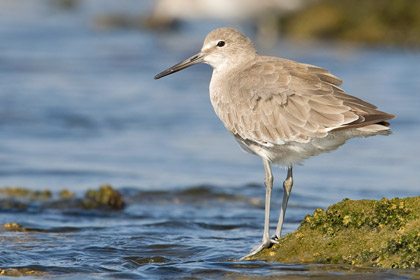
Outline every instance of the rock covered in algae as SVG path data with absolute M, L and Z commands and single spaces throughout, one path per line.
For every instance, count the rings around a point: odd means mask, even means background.
M 124 208 L 124 201 L 122 196 L 120 192 L 114 189 L 109 185 L 103 185 L 97 190 L 88 190 L 85 195 L 85 199 L 83 202 L 84 207 L 88 209 L 104 207 L 109 207 L 116 210 Z
M 47 275 L 48 273 L 42 271 L 38 271 L 26 268 L 8 268 L 4 269 L 0 268 L 0 276 L 17 277 L 32 276 L 36 276 L 38 277 Z
M 315 38 L 355 42 L 371 44 L 386 44 L 419 47 L 420 41 L 420 1 L 416 0 L 401 0 L 397 1 L 381 0 L 370 1 L 358 0 L 321 0 L 317 1 L 311 1 L 301 9 L 295 12 L 284 15 L 278 20 L 282 28 L 282 32 L 295 38 Z
M 395 198 L 390 200 L 385 198 L 381 200 L 361 200 L 355 201 L 346 199 L 341 202 L 331 206 L 327 210 L 317 209 L 311 216 L 307 215 L 301 225 L 296 231 L 281 238 L 277 244 L 253 257 L 255 259 L 288 263 L 311 263 L 334 264 L 345 264 L 357 266 L 391 268 L 420 268 L 420 197 L 411 197 L 403 199 Z
M 71 199 L 75 197 L 75 193 L 72 191 L 66 189 L 62 189 L 59 194 L 60 198 L 65 199 Z
M 27 230 L 26 228 L 22 226 L 15 222 L 11 223 L 6 223 L 2 226 L 0 226 L 0 231 L 2 230 L 6 231 L 17 232 L 26 232 Z
M 91 189 L 86 192 L 83 198 L 77 197 L 75 192 L 66 189 L 62 189 L 59 193 L 53 193 L 48 189 L 40 191 L 17 187 L 8 187 L 0 188 L 0 210 L 24 210 L 28 208 L 41 208 L 64 209 L 62 210 L 80 208 L 90 210 L 94 209 L 101 210 L 122 210 L 125 204 L 122 196 L 120 192 L 114 189 L 109 185 L 104 185 L 96 190 Z
M 16 187 L 5 187 L 0 189 L 0 195 L 10 198 L 23 199 L 33 201 L 45 201 L 49 200 L 52 196 L 52 195 L 51 191 L 47 189 L 40 191 L 29 190 L 29 189 L 18 187 L 14 186 Z

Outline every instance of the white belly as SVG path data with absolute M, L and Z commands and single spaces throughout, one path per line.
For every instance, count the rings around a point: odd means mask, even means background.
M 270 161 L 272 163 L 277 165 L 288 166 L 295 164 L 301 164 L 303 160 L 321 153 L 329 152 L 334 150 L 345 143 L 349 139 L 356 137 L 366 137 L 381 134 L 385 135 L 390 134 L 389 130 L 380 125 L 371 125 L 368 131 L 365 127 L 361 129 L 352 129 L 333 131 L 329 133 L 326 137 L 320 138 L 313 138 L 306 143 L 302 143 L 293 141 L 285 142 L 282 144 L 262 143 L 258 143 L 251 140 L 244 139 L 237 135 L 234 135 L 241 147 L 247 152 L 255 154 Z

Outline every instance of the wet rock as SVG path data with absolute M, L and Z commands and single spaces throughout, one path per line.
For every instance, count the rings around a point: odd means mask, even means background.
M 265 250 L 253 257 L 255 259 L 287 263 L 307 263 L 342 264 L 366 267 L 399 268 L 420 268 L 420 197 L 411 197 L 403 199 L 395 198 L 390 200 L 385 198 L 381 200 L 361 200 L 355 201 L 346 199 L 341 202 L 331 206 L 326 210 L 318 209 L 311 215 L 306 216 L 300 227 L 295 232 L 286 235 L 279 240 L 279 244 Z
M 70 199 L 75 197 L 75 193 L 72 191 L 66 190 L 68 189 L 63 189 L 62 191 L 61 189 L 59 196 L 61 197 L 59 198 L 66 199 Z
M 103 185 L 97 190 L 88 190 L 85 194 L 85 199 L 83 202 L 83 206 L 87 209 L 94 209 L 106 207 L 109 207 L 114 210 L 118 210 L 123 209 L 125 203 L 121 194 L 119 191 L 115 190 L 109 185 Z
M 15 223 L 7 223 L 3 225 L 3 230 L 7 231 L 18 232 L 25 232 L 27 231 L 25 227 L 22 226 L 17 223 L 13 222 Z
M 279 23 L 283 32 L 290 37 L 309 39 L 320 39 L 346 41 L 368 44 L 386 44 L 418 47 L 420 43 L 420 2 L 416 0 L 401 0 L 397 1 L 381 0 L 372 1 L 356 0 L 344 0 L 340 1 L 330 0 L 323 0 L 319 1 L 314 1 L 296 13 L 291 13 L 285 16 L 280 16 Z
M 161 30 L 161 31 L 168 30 L 172 31 L 178 29 L 181 24 L 179 20 L 175 19 L 171 19 L 159 17 L 153 17 L 147 16 L 143 17 L 124 14 L 102 14 L 95 17 L 93 21 L 94 26 L 100 30 L 125 29 L 129 29 L 140 30 L 146 28 L 146 29 Z
M 0 276 L 18 277 L 29 276 L 35 276 L 39 277 L 43 275 L 47 275 L 47 273 L 42 271 L 38 271 L 26 268 L 11 268 L 1 269 L 0 267 Z
M 27 209 L 28 208 L 27 204 L 17 201 L 15 201 L 11 199 L 4 199 L 0 200 L 0 212 L 1 210 L 10 211 L 23 211 Z
M 50 0 L 50 5 L 60 10 L 72 10 L 76 9 L 79 5 L 80 0 Z
M 6 187 L 0 189 L 0 210 L 9 211 L 20 211 L 30 209 L 33 211 L 39 211 L 45 209 L 58 209 L 62 210 L 77 209 L 89 210 L 93 209 L 102 210 L 122 210 L 125 204 L 122 196 L 120 192 L 114 189 L 109 185 L 103 185 L 97 190 L 88 190 L 83 198 L 79 197 L 76 197 L 75 193 L 66 189 L 61 190 L 59 193 L 53 193 L 49 190 L 44 190 L 40 191 L 27 189 L 18 187 Z
M 44 201 L 49 200 L 52 196 L 52 195 L 51 191 L 47 189 L 40 191 L 35 191 L 19 187 L 5 187 L 0 189 L 0 195 L 1 195 L 10 199 L 12 198 L 21 199 L 32 201 Z

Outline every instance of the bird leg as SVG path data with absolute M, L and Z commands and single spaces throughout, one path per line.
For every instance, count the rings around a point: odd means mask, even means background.
M 250 253 L 240 259 L 241 260 L 252 256 L 258 253 L 264 249 L 270 247 L 274 243 L 278 243 L 278 242 L 270 238 L 269 228 L 270 226 L 270 212 L 271 198 L 271 194 L 273 186 L 273 177 L 269 161 L 267 159 L 263 159 L 263 161 L 265 172 L 265 184 L 266 188 L 265 209 L 265 216 L 264 231 L 262 241 L 262 243 L 253 249 L 252 249 Z
M 285 180 L 283 184 L 284 191 L 283 195 L 283 199 L 278 223 L 275 234 L 273 237 L 274 241 L 280 239 L 286 210 L 289 198 L 292 189 L 293 183 L 292 166 L 291 164 L 288 168 L 287 178 Z

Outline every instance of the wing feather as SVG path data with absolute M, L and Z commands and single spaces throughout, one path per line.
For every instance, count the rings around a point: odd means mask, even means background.
M 291 141 L 306 142 L 315 137 L 326 137 L 328 131 L 353 127 L 359 127 L 382 122 L 395 116 L 376 110 L 376 106 L 348 94 L 338 87 L 343 83 L 340 79 L 331 74 L 328 70 L 307 64 L 303 64 L 284 59 L 267 57 L 260 57 L 260 61 L 243 70 L 235 79 L 230 81 L 231 87 L 231 99 L 225 102 L 231 110 L 226 110 L 225 115 L 221 117 L 226 126 L 232 133 L 237 134 L 242 138 L 258 142 L 275 144 Z

